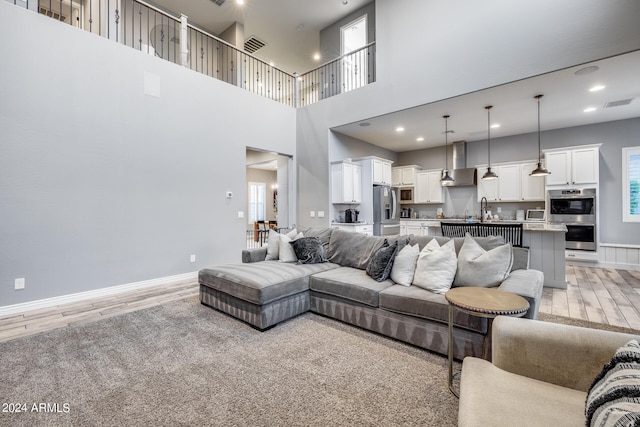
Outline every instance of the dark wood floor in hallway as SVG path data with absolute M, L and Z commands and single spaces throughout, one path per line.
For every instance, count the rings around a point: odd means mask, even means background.
M 640 330 L 640 272 L 567 265 L 568 285 L 566 289 L 544 288 L 540 312 L 567 317 Z M 0 318 L 0 342 L 68 326 L 75 324 L 89 322 L 154 306 L 198 294 L 198 285 L 195 280 L 136 290 L 129 292 L 26 312 Z

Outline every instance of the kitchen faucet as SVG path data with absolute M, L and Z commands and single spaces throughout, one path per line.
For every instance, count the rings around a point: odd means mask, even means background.
M 481 218 L 481 222 L 484 222 L 488 203 L 486 197 L 482 197 L 481 200 L 480 204 L 481 214 L 480 212 Z

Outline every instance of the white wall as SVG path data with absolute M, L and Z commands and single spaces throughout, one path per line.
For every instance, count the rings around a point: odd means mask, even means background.
M 328 175 L 330 128 L 402 109 L 440 100 L 570 66 L 626 52 L 640 48 L 640 2 L 620 0 L 567 0 L 560 2 L 551 0 L 525 1 L 494 0 L 483 2 L 472 0 L 441 1 L 395 0 L 376 0 L 377 81 L 365 87 L 298 109 L 297 116 L 298 175 L 298 209 L 301 225 L 328 225 L 329 219 L 306 219 L 301 213 L 311 210 L 329 210 Z
M 7 305 L 192 272 L 209 265 L 240 261 L 247 219 L 239 219 L 236 212 L 246 210 L 246 145 L 295 156 L 295 110 L 243 90 L 5 2 L 0 2 L 0 48 L 4 59 L 0 72 L 0 306 Z M 160 98 L 143 94 L 145 71 L 160 79 Z M 14 291 L 14 278 L 26 278 L 26 289 Z M 197 254 L 197 263 L 189 263 L 190 254 Z M 226 190 L 234 193 L 233 199 L 225 199 Z M 249 117 L 253 126 L 245 126 Z

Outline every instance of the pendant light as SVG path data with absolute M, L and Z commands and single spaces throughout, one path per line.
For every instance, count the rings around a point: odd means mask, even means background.
M 448 165 L 448 132 L 449 134 L 448 127 L 448 121 L 449 115 L 444 115 L 443 117 L 445 120 L 445 166 L 442 172 L 441 180 L 441 185 L 447 185 L 455 181 L 449 174 Z
M 494 172 L 493 172 L 491 167 L 490 148 L 490 139 L 491 141 L 490 132 L 491 125 L 490 120 L 490 111 L 492 107 L 493 106 L 486 106 L 485 109 L 487 110 L 488 130 L 488 165 L 487 170 L 483 176 L 482 175 L 482 179 L 494 179 L 498 178 L 498 175 Z
M 541 142 L 540 119 L 540 98 L 544 96 L 540 94 L 534 97 L 537 99 L 538 117 L 538 152 L 539 156 L 538 159 L 537 168 L 530 173 L 530 176 L 545 176 L 551 174 L 548 170 L 542 166 L 541 157 Z

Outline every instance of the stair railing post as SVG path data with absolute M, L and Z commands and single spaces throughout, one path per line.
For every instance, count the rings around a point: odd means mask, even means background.
M 188 45 L 187 41 L 188 31 L 188 18 L 185 14 L 181 14 L 180 21 L 181 21 L 180 34 L 180 41 L 181 63 L 182 67 L 188 67 L 188 60 L 187 62 L 188 55 Z

